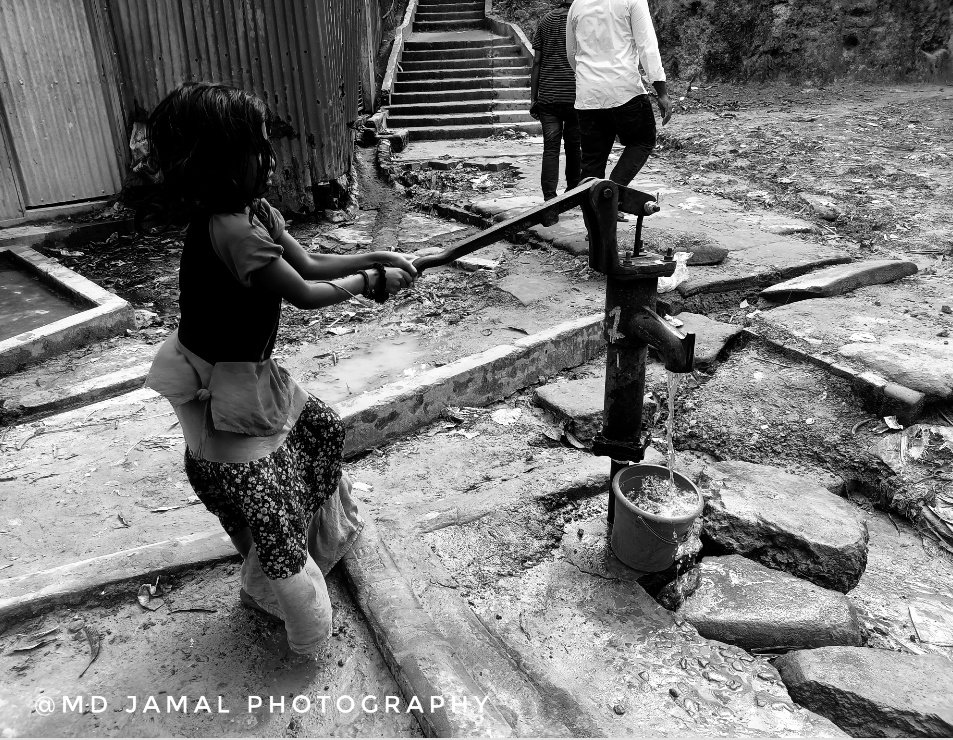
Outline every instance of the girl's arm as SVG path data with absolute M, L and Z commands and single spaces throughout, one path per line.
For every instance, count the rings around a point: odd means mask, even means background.
M 318 254 L 309 253 L 285 230 L 276 242 L 284 248 L 283 258 L 305 280 L 331 280 L 349 275 L 378 263 L 398 268 L 416 277 L 417 271 L 406 257 L 398 253 L 381 251 L 350 255 Z
M 335 304 L 362 293 L 364 284 L 362 275 L 356 274 L 326 282 L 308 282 L 285 257 L 280 257 L 251 273 L 250 279 L 255 286 L 276 294 L 298 308 L 305 309 L 315 309 Z M 393 294 L 410 285 L 415 278 L 408 272 L 398 267 L 386 267 L 385 278 L 388 293 Z M 371 291 L 375 287 L 379 278 L 375 270 L 368 274 Z M 320 279 L 325 279 L 331 276 L 325 272 Z

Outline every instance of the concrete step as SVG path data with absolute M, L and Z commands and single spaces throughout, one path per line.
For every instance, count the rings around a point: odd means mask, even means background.
M 396 90 L 390 97 L 391 106 L 427 103 L 435 103 L 465 101 L 502 100 L 524 100 L 530 97 L 530 88 L 528 84 L 522 87 L 483 89 L 458 89 L 434 91 L 430 90 L 402 92 Z
M 443 102 L 434 102 L 430 100 L 420 103 L 388 106 L 388 118 L 396 116 L 414 116 L 436 114 L 463 113 L 479 113 L 493 111 L 504 111 L 509 110 L 528 111 L 531 102 L 528 97 L 524 99 L 509 99 L 497 100 L 489 99 L 469 101 L 454 100 Z
M 428 22 L 445 21 L 470 20 L 484 20 L 484 9 L 481 7 L 470 10 L 463 10 L 459 9 L 447 10 L 440 8 L 433 10 L 423 8 L 419 8 L 414 18 L 415 22 L 428 21 Z
M 534 121 L 527 111 L 515 110 L 503 110 L 499 111 L 452 113 L 431 113 L 420 115 L 394 115 L 389 112 L 388 119 L 388 126 L 401 129 L 428 126 L 455 126 L 518 123 L 526 123 Z
M 410 62 L 432 62 L 485 59 L 492 59 L 503 57 L 520 56 L 520 49 L 514 45 L 502 45 L 500 46 L 466 47 L 433 50 L 429 49 L 404 49 L 401 58 L 401 63 Z
M 425 35 L 413 36 L 404 44 L 404 52 L 418 52 L 431 53 L 435 51 L 452 51 L 457 52 L 467 49 L 475 49 L 480 50 L 507 47 L 511 49 L 519 48 L 508 38 L 504 37 L 490 36 L 482 38 L 472 38 L 461 35 L 461 38 L 446 38 L 447 34 L 442 34 L 440 38 L 428 39 Z
M 405 72 L 431 70 L 448 70 L 452 69 L 461 70 L 491 66 L 495 68 L 505 67 L 530 66 L 529 60 L 519 55 L 512 55 L 508 56 L 480 57 L 456 59 L 430 59 L 425 61 L 401 59 L 398 69 Z
M 503 131 L 515 129 L 533 135 L 541 134 L 542 128 L 540 123 L 535 121 L 527 123 L 471 125 L 427 126 L 407 128 L 408 132 L 412 140 L 432 140 L 484 138 Z
M 405 82 L 423 80 L 434 80 L 457 79 L 462 77 L 483 79 L 498 76 L 506 77 L 517 76 L 524 76 L 530 73 L 530 67 L 526 65 L 521 65 L 510 67 L 484 67 L 478 68 L 439 70 L 428 70 L 414 71 L 404 70 L 398 71 L 395 82 Z
M 429 0 L 421 0 L 418 5 L 417 12 L 444 12 L 467 11 L 478 10 L 482 13 L 485 9 L 485 4 L 484 0 L 466 0 L 462 2 L 449 2 L 445 0 L 427 1 Z
M 422 20 L 424 21 L 415 20 L 413 26 L 413 30 L 417 32 L 437 32 L 452 31 L 470 29 L 480 29 L 485 27 L 485 22 L 483 18 L 476 19 L 446 20 L 434 21 Z
M 530 74 L 516 76 L 477 78 L 470 77 L 466 78 L 448 78 L 441 80 L 440 85 L 441 91 L 466 90 L 480 90 L 500 88 L 529 87 L 530 83 Z M 398 78 L 394 83 L 394 93 L 413 92 L 422 92 L 433 91 L 434 84 L 432 80 L 421 80 L 403 81 Z

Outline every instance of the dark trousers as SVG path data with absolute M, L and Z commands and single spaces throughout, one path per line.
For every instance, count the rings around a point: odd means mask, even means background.
M 610 176 L 611 181 L 627 186 L 644 165 L 655 145 L 656 133 L 656 124 L 651 102 L 648 95 L 638 95 L 622 105 L 614 108 L 577 111 L 581 132 L 582 160 L 581 177 L 604 178 L 608 159 L 617 136 L 625 148 Z
M 559 161 L 561 144 L 564 144 L 566 158 L 565 173 L 568 190 L 579 184 L 581 159 L 580 130 L 576 111 L 572 104 L 537 104 L 537 110 L 543 131 L 544 143 L 543 159 L 541 175 L 541 186 L 544 198 L 548 200 L 556 197 L 559 177 Z

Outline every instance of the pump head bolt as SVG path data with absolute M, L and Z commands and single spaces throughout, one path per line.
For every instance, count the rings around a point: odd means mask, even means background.
M 609 187 L 605 187 L 601 192 L 601 198 L 608 200 L 612 199 L 613 195 L 613 189 Z

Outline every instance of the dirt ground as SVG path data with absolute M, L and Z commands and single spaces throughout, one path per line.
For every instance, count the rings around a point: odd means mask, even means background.
M 401 700 L 402 712 L 361 711 L 364 696 L 376 696 L 383 711 L 386 696 L 401 696 L 345 586 L 336 575 L 328 580 L 335 615 L 334 632 L 325 654 L 317 660 L 303 660 L 289 653 L 283 629 L 267 618 L 242 607 L 237 600 L 239 565 L 231 564 L 180 575 L 168 582 L 163 604 L 150 611 L 138 605 L 134 593 L 112 593 L 76 608 L 60 608 L 0 633 L 0 672 L 4 677 L 0 698 L 0 737 L 40 736 L 55 737 L 83 736 L 198 737 L 420 736 L 419 727 Z M 355 699 L 359 707 L 353 712 L 347 700 L 337 701 L 346 695 Z M 168 701 L 179 702 L 186 696 L 186 703 L 169 710 Z M 203 696 L 209 704 L 207 709 L 197 702 Z M 101 697 L 101 705 L 91 704 L 93 696 Z M 64 697 L 75 703 L 64 706 Z

